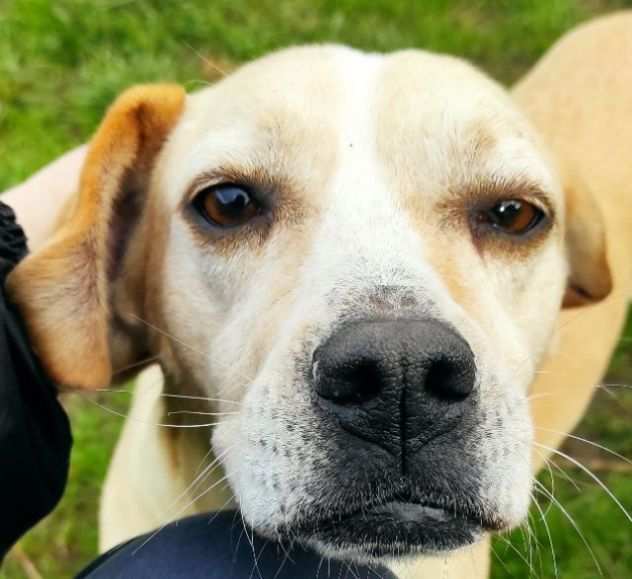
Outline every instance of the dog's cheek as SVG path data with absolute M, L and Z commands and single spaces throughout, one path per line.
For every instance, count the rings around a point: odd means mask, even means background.
M 483 412 L 481 443 L 478 450 L 480 462 L 484 465 L 481 488 L 484 502 L 491 506 L 508 527 L 519 525 L 527 515 L 531 496 L 532 482 L 532 465 L 531 458 L 533 435 L 533 426 L 529 413 L 528 402 L 525 396 L 519 392 L 512 394 L 505 392 L 495 405 L 488 404 L 487 410 Z
M 242 400 L 239 415 L 223 422 L 215 428 L 212 439 L 213 449 L 223 464 L 229 484 L 245 520 L 260 532 L 264 532 L 267 524 L 271 526 L 278 524 L 287 487 L 292 479 L 284 468 L 283 459 L 285 448 L 273 425 L 266 420 L 267 407 L 261 405 L 255 406 Z
M 262 477 L 261 465 L 256 455 L 256 449 L 251 447 L 242 427 L 241 420 L 237 418 L 224 421 L 215 427 L 212 436 L 212 445 L 214 453 L 223 465 L 227 481 L 238 505 L 247 520 L 251 523 L 249 514 L 253 511 L 258 512 L 272 503 L 271 497 L 259 491 L 267 486 Z M 266 501 L 262 502 L 260 498 L 266 495 Z
M 499 302 L 505 309 L 513 325 L 524 339 L 532 363 L 537 364 L 545 352 L 550 342 L 558 316 L 566 282 L 567 266 L 559 243 L 552 241 L 547 247 L 531 258 L 529 262 L 518 263 L 504 271 L 499 269 L 497 277 L 497 294 Z
M 224 463 L 230 483 L 245 520 L 260 533 L 272 536 L 278 527 L 298 519 L 317 498 L 312 491 L 319 480 L 326 463 L 326 442 L 322 441 L 318 423 L 313 414 L 307 389 L 292 376 L 288 376 L 275 365 L 276 371 L 261 372 L 255 383 L 249 386 L 247 393 L 241 402 L 239 415 L 218 426 L 213 437 L 214 449 Z

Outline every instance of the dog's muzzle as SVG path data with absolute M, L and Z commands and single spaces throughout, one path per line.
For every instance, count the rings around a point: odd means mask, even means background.
M 311 371 L 312 397 L 329 450 L 328 468 L 320 473 L 321 487 L 313 492 L 320 504 L 311 517 L 300 522 L 294 532 L 338 548 L 355 550 L 372 556 L 451 549 L 472 542 L 482 531 L 500 528 L 500 521 L 480 503 L 480 472 L 474 449 L 480 440 L 477 371 L 474 354 L 465 339 L 443 321 L 425 319 L 357 321 L 340 326 L 314 353 Z

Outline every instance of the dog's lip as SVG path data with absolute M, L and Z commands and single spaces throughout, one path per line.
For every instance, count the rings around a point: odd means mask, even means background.
M 289 529 L 289 535 L 312 544 L 324 546 L 331 550 L 363 557 L 376 558 L 398 556 L 408 554 L 438 553 L 457 549 L 474 542 L 487 532 L 499 530 L 506 527 L 498 517 L 488 513 L 477 505 L 466 500 L 427 500 L 417 497 L 393 497 L 388 500 L 367 504 L 354 510 L 329 511 L 326 516 L 315 516 Z
M 382 513 L 388 515 L 403 522 L 416 522 L 423 518 L 430 520 L 435 520 L 438 522 L 444 522 L 450 520 L 451 516 L 444 508 L 430 506 L 420 503 L 393 501 L 373 509 L 374 513 L 378 514 Z
M 317 525 L 321 528 L 330 524 L 336 525 L 354 519 L 372 517 L 389 517 L 402 523 L 417 523 L 430 524 L 434 522 L 438 524 L 454 521 L 460 521 L 479 528 L 483 531 L 500 531 L 506 526 L 499 518 L 490 515 L 482 509 L 473 509 L 469 506 L 456 503 L 449 505 L 430 500 L 394 497 L 388 500 L 375 504 L 369 504 L 350 512 L 334 512 L 328 517 L 317 521 Z
M 376 518 L 388 518 L 403 524 L 418 524 L 431 525 L 435 523 L 439 525 L 451 522 L 460 522 L 473 528 L 477 528 L 482 532 L 500 531 L 507 526 L 503 520 L 479 506 L 474 506 L 465 501 L 446 500 L 437 500 L 425 497 L 411 497 L 406 494 L 402 495 L 397 494 L 379 501 L 366 503 L 352 510 L 336 509 L 331 511 L 324 516 L 317 516 L 299 525 L 304 529 L 331 529 L 344 523 L 371 517 Z

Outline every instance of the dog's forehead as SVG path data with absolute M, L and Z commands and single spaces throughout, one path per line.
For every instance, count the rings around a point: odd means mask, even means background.
M 559 188 L 552 164 L 531 126 L 501 86 L 461 59 L 410 49 L 389 55 L 380 72 L 375 100 L 375 140 L 379 158 L 390 182 L 402 192 L 426 197 L 439 196 L 451 189 L 458 189 L 477 180 L 518 180 L 524 177 L 557 198 L 552 200 L 559 203 Z
M 189 97 L 183 117 L 174 133 L 165 154 L 167 189 L 175 202 L 199 174 L 221 167 L 265 168 L 303 186 L 326 187 L 340 167 L 360 158 L 396 181 L 399 189 L 441 190 L 452 181 L 460 179 L 475 166 L 480 173 L 502 176 L 504 172 L 527 173 L 548 189 L 554 189 L 548 165 L 543 162 L 529 126 L 500 87 L 462 60 L 417 50 L 405 51 L 388 55 L 371 54 L 340 46 L 328 45 L 287 49 L 248 64 L 211 87 Z

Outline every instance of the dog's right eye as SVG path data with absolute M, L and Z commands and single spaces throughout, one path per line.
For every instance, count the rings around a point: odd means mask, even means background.
M 235 227 L 243 225 L 261 213 L 261 207 L 247 190 L 240 185 L 229 183 L 224 183 L 205 188 L 198 192 L 193 201 L 193 205 L 204 218 L 213 225 L 225 228 Z
M 493 206 L 478 211 L 475 215 L 476 224 L 486 226 L 512 237 L 523 237 L 533 230 L 546 219 L 545 213 L 535 205 L 526 201 L 518 199 L 510 199 L 497 202 Z

